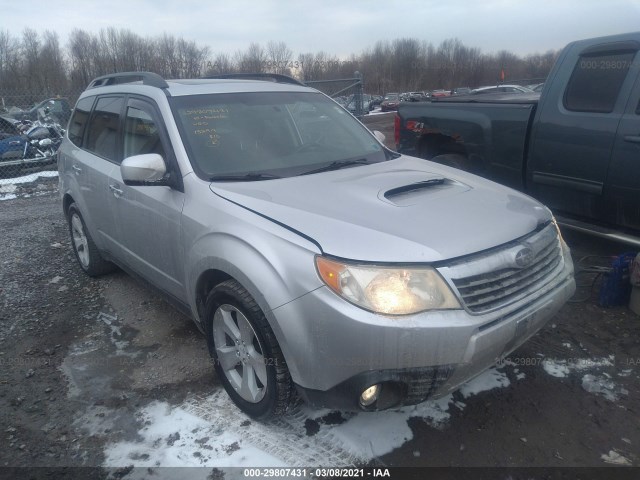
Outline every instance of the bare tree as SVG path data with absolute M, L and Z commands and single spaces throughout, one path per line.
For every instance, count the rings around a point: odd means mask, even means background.
M 76 29 L 71 32 L 69 40 L 68 48 L 71 66 L 71 83 L 76 89 L 87 85 L 91 79 L 97 76 L 97 71 L 95 57 L 98 50 L 98 46 L 96 38 L 92 36 L 84 30 Z
M 255 42 L 231 55 L 227 52 L 218 52 L 212 57 L 209 47 L 198 45 L 194 42 L 168 34 L 146 39 L 131 31 L 112 27 L 94 33 L 78 29 L 72 31 L 66 49 L 61 48 L 57 33 L 51 32 L 39 33 L 32 29 L 25 29 L 20 38 L 13 38 L 8 31 L 0 31 L 0 92 L 5 99 L 7 89 L 14 88 L 24 96 L 23 104 L 45 95 L 56 94 L 69 87 L 76 90 L 83 89 L 94 77 L 112 72 L 143 70 L 155 72 L 167 78 L 198 77 L 204 73 L 210 75 L 238 72 L 258 73 L 268 72 L 292 75 L 306 81 L 353 78 L 356 70 L 363 75 L 367 93 L 379 93 L 488 85 L 500 82 L 500 72 L 505 71 L 505 81 L 527 80 L 540 81 L 549 73 L 559 53 L 554 51 L 522 57 L 505 50 L 494 53 L 483 53 L 477 48 L 466 46 L 457 38 L 446 39 L 435 48 L 429 41 L 406 38 L 377 42 L 371 47 L 358 54 L 354 53 L 346 60 L 322 51 L 296 54 L 283 41 L 269 41 L 265 47 Z M 347 89 L 337 81 L 334 93 Z
M 266 71 L 267 61 L 267 56 L 264 49 L 257 43 L 251 43 L 246 51 L 238 51 L 236 54 L 236 62 L 239 73 L 263 73 Z
M 218 53 L 213 60 L 206 63 L 207 68 L 206 73 L 207 76 L 223 74 L 235 73 L 236 69 L 234 64 L 229 55 L 225 53 Z
M 290 75 L 292 74 L 290 62 L 293 56 L 293 53 L 284 42 L 268 41 L 266 51 L 267 59 L 267 70 L 271 73 Z
M 13 89 L 20 85 L 18 77 L 20 73 L 20 46 L 19 42 L 16 38 L 12 37 L 9 31 L 0 30 L 0 84 L 6 89 Z

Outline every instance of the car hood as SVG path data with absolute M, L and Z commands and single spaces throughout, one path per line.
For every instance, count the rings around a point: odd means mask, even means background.
M 391 161 L 290 178 L 254 182 L 212 183 L 210 187 L 214 193 L 313 239 L 326 254 L 348 259 L 375 262 L 435 262 L 462 256 L 491 248 L 525 235 L 552 219 L 548 209 L 526 195 L 465 172 L 413 157 L 403 156 Z

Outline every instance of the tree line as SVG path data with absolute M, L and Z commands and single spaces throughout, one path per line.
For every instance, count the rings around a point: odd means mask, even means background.
M 378 41 L 371 47 L 346 59 L 321 51 L 295 54 L 283 41 L 270 41 L 265 44 L 250 43 L 246 49 L 234 52 L 214 52 L 207 46 L 168 34 L 152 37 L 143 37 L 129 30 L 110 27 L 95 33 L 76 28 L 70 35 L 67 44 L 63 46 L 57 33 L 52 31 L 39 32 L 27 27 L 19 37 L 0 29 L 0 90 L 3 96 L 7 94 L 29 98 L 81 92 L 93 78 L 109 73 L 127 71 L 152 71 L 166 78 L 193 78 L 229 73 L 276 73 L 289 75 L 303 81 L 315 81 L 340 78 L 353 78 L 356 71 L 363 75 L 366 93 L 381 94 L 390 91 L 409 91 L 474 87 L 499 83 L 504 71 L 504 82 L 528 79 L 544 79 L 557 58 L 558 51 L 520 56 L 505 50 L 494 53 L 484 53 L 478 48 L 466 46 L 458 39 L 446 39 L 438 45 L 411 38 L 401 38 L 390 41 Z

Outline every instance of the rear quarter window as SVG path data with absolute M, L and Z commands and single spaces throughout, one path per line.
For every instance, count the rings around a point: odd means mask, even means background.
M 630 51 L 618 53 L 608 53 L 596 55 L 580 56 L 575 66 L 566 90 L 564 98 L 564 105 L 567 110 L 582 112 L 609 113 L 613 111 L 615 104 L 636 52 Z
M 91 96 L 79 100 L 77 104 L 68 127 L 68 136 L 71 142 L 77 146 L 81 147 L 85 129 L 95 97 Z

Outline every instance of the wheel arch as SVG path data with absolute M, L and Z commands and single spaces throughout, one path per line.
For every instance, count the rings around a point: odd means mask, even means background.
M 68 214 L 69 208 L 71 204 L 76 203 L 74 199 L 70 193 L 65 193 L 62 200 L 63 207 L 63 211 L 66 218 L 68 218 Z
M 205 312 L 206 298 L 215 286 L 227 280 L 235 280 L 251 295 L 264 314 L 279 344 L 285 359 L 290 360 L 290 352 L 286 340 L 287 335 L 283 331 L 275 315 L 273 310 L 321 286 L 322 282 L 315 271 L 313 258 L 317 252 L 283 239 L 277 242 L 274 236 L 266 240 L 265 244 L 252 243 L 248 240 L 230 234 L 212 233 L 200 239 L 186 255 L 187 273 L 186 285 L 193 316 L 200 329 L 206 333 Z M 218 252 L 218 255 L 198 256 L 202 252 Z
M 448 154 L 457 154 L 467 156 L 466 147 L 452 136 L 439 133 L 429 133 L 421 136 L 418 142 L 418 153 L 420 157 L 429 160 L 437 156 Z

